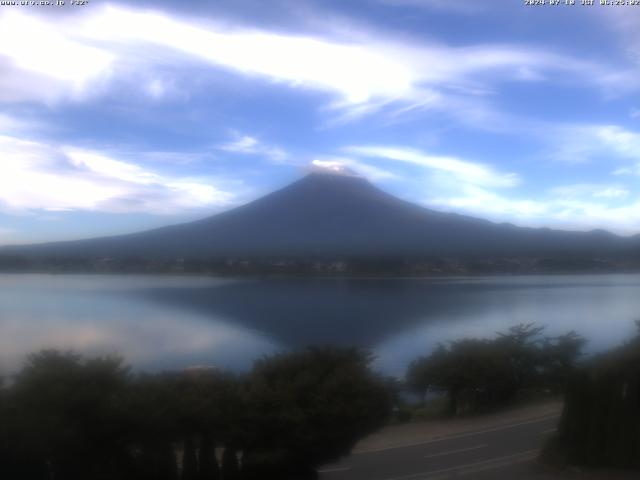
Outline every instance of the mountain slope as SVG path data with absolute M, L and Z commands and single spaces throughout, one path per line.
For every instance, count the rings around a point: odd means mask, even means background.
M 0 252 L 35 255 L 99 257 L 137 256 L 148 257 L 167 257 L 335 255 L 424 255 L 569 253 L 607 253 L 635 248 L 638 243 L 636 239 L 619 237 L 604 231 L 576 232 L 523 228 L 507 224 L 497 224 L 471 217 L 434 211 L 401 200 L 378 189 L 361 177 L 323 173 L 313 173 L 290 185 L 243 206 L 199 221 L 128 235 L 77 241 L 3 248 Z

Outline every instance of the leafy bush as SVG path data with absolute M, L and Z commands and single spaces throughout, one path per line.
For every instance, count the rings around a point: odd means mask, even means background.
M 428 356 L 417 359 L 409 366 L 406 377 L 407 382 L 412 389 L 423 395 L 428 391 L 440 391 L 446 393 L 449 399 L 449 414 L 459 415 L 502 405 L 514 399 L 523 389 L 543 387 L 555 391 L 562 391 L 569 376 L 576 366 L 585 340 L 574 332 L 556 337 L 543 337 L 544 328 L 533 324 L 520 324 L 492 339 L 467 338 L 451 342 L 447 345 L 440 345 Z

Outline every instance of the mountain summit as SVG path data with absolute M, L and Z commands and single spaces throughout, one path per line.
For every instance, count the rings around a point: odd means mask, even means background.
M 623 238 L 603 231 L 575 232 L 517 227 L 509 224 L 497 224 L 472 217 L 435 211 L 404 201 L 377 188 L 364 178 L 344 171 L 320 168 L 282 189 L 240 207 L 198 221 L 122 236 L 17 247 L 4 247 L 4 252 L 51 256 L 116 257 L 129 256 L 152 257 L 293 256 L 394 255 L 501 255 L 585 253 L 602 254 L 634 248 L 638 243 L 635 238 Z

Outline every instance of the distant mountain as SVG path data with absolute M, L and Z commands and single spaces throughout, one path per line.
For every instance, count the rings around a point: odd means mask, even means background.
M 153 258 L 244 256 L 256 257 L 267 256 L 327 256 L 380 255 L 403 256 L 567 254 L 571 253 L 601 255 L 639 250 L 640 239 L 636 237 L 621 237 L 605 231 L 578 232 L 517 227 L 510 224 L 499 224 L 467 216 L 431 210 L 399 199 L 377 188 L 363 178 L 345 173 L 315 172 L 288 186 L 240 207 L 198 221 L 156 229 L 128 235 L 34 245 L 3 247 L 0 253 L 34 256 L 81 257 L 116 257 L 131 256 Z

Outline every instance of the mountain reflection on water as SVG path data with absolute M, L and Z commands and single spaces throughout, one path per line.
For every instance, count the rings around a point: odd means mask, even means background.
M 487 337 L 516 323 L 533 322 L 547 325 L 550 335 L 574 329 L 590 339 L 589 348 L 593 351 L 609 347 L 621 341 L 633 331 L 633 320 L 640 316 L 640 275 L 486 277 L 427 279 L 219 279 L 202 277 L 105 276 L 95 275 L 0 275 L 0 369 L 14 369 L 26 353 L 43 347 L 70 348 L 89 353 L 118 352 L 136 367 L 147 369 L 181 368 L 195 364 L 211 364 L 236 370 L 246 370 L 255 358 L 277 351 L 313 345 L 359 346 L 371 349 L 377 358 L 375 366 L 385 373 L 400 375 L 411 360 L 429 351 L 437 343 L 470 335 Z
M 443 284 L 396 279 L 271 279 L 233 283 L 212 289 L 206 288 L 173 289 L 159 288 L 140 291 L 135 294 L 149 300 L 219 318 L 229 319 L 234 323 L 265 333 L 283 343 L 292 347 L 311 345 L 331 345 L 370 347 L 405 329 L 427 321 L 434 315 L 459 313 L 471 305 L 455 303 L 456 289 Z

